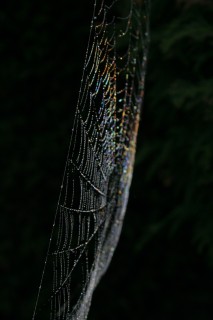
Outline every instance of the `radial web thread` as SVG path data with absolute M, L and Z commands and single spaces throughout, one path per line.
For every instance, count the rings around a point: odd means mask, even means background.
M 119 238 L 127 203 L 132 176 L 138 127 L 144 92 L 144 83 L 147 55 L 148 33 L 148 6 L 147 1 L 139 0 L 95 0 L 89 38 L 78 99 L 63 180 L 44 267 L 36 301 L 33 320 L 42 319 L 68 319 L 82 320 L 87 318 L 93 292 L 103 274 L 106 270 L 110 262 Z

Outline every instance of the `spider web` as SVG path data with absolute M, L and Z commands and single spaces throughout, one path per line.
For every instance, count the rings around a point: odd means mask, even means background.
M 106 270 L 110 262 L 119 238 L 127 203 L 132 176 L 138 127 L 142 102 L 144 93 L 144 80 L 147 55 L 148 31 L 147 5 L 146 1 L 95 0 L 93 14 L 78 100 L 76 108 L 70 143 L 60 195 L 54 221 L 47 254 L 32 319 L 86 319 L 89 309 L 93 292 L 103 274 Z

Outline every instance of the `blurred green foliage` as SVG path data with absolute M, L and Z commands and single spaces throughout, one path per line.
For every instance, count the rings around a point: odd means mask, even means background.
M 136 162 L 128 209 L 120 242 L 108 272 L 95 292 L 89 319 L 143 319 L 147 320 L 162 319 L 183 319 L 205 320 L 212 319 L 213 283 L 213 199 L 212 195 L 213 179 L 213 89 L 213 83 L 211 70 L 213 35 L 212 17 L 213 7 L 211 1 L 173 0 L 153 0 L 151 8 L 151 37 L 145 96 L 139 135 Z M 19 2 L 12 1 L 3 3 L 0 15 L 1 33 L 0 49 L 1 55 L 1 107 L 2 113 L 0 125 L 1 135 L 1 178 L 2 190 L 0 200 L 2 217 L 1 222 L 0 266 L 2 278 L 1 283 L 0 309 L 1 319 L 27 319 L 31 317 L 58 195 L 82 70 L 92 8 L 90 1 L 71 3 L 63 0 L 58 3 L 37 1 L 36 3 L 23 0 Z
M 191 239 L 198 249 L 207 251 L 209 263 L 213 263 L 213 217 L 212 213 L 213 205 L 212 189 L 213 185 L 213 174 L 212 170 L 213 158 L 213 146 L 212 142 L 213 134 L 213 110 L 212 106 L 213 98 L 213 81 L 210 69 L 212 57 L 213 29 L 211 16 L 212 12 L 212 5 L 200 2 L 195 5 L 187 6 L 176 4 L 176 9 L 174 17 L 168 21 L 161 21 L 165 9 L 156 4 L 157 16 L 152 17 L 152 27 L 149 69 L 147 77 L 147 99 L 145 107 L 144 124 L 145 138 L 137 158 L 137 165 L 148 167 L 143 179 L 152 185 L 160 184 L 167 195 L 167 206 L 164 210 L 164 218 L 160 214 L 159 224 L 169 226 L 171 236 L 186 224 L 190 225 Z M 155 29 L 155 25 L 160 26 Z

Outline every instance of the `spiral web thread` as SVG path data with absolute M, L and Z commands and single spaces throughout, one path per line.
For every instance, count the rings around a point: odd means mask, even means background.
M 137 0 L 95 0 L 90 33 L 79 94 L 62 185 L 46 258 L 34 312 L 32 319 L 86 319 L 88 314 L 93 292 L 101 277 L 105 272 L 110 262 L 119 238 L 128 199 L 129 189 L 131 183 L 140 113 L 144 92 L 144 83 L 147 55 L 148 31 L 148 10 L 146 1 Z

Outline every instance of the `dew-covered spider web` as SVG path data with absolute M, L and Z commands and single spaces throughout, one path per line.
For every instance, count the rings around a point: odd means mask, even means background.
M 136 141 L 141 108 L 144 92 L 144 83 L 147 55 L 148 31 L 148 8 L 145 0 L 95 0 L 88 43 L 79 94 L 77 103 L 69 148 L 62 185 L 46 258 L 37 297 L 33 318 L 42 320 L 47 319 L 86 319 L 90 306 L 93 292 L 100 279 L 105 272 L 110 262 L 119 238 L 128 199 L 135 155 Z

